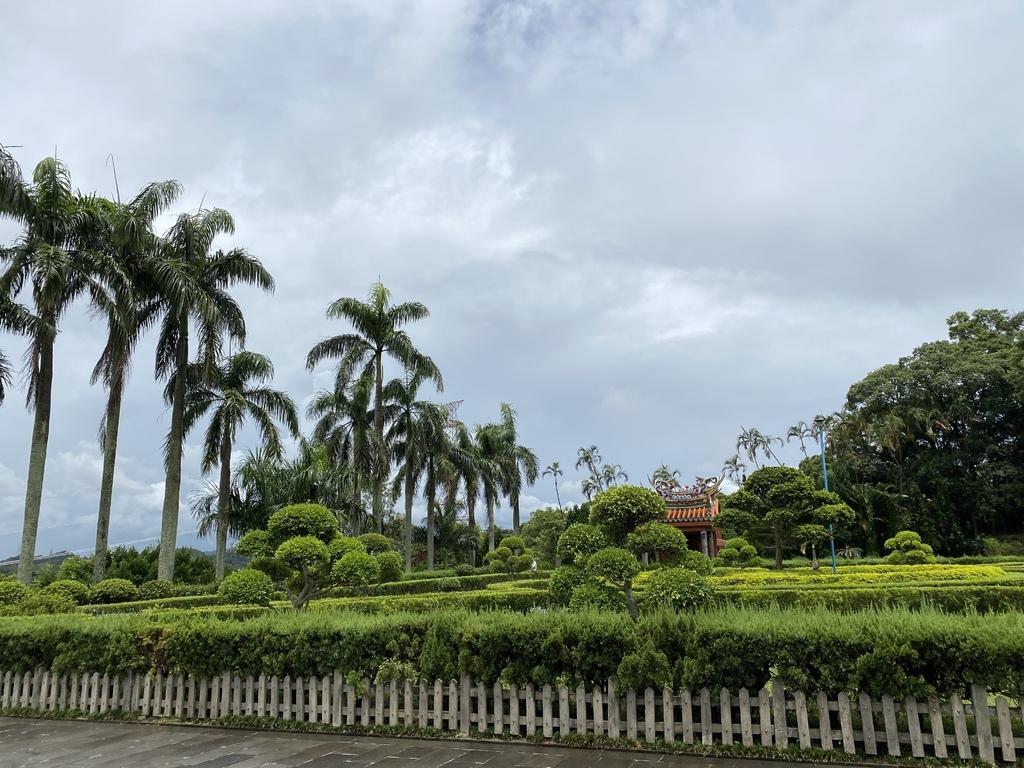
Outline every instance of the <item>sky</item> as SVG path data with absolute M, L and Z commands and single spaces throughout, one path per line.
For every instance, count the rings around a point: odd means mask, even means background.
M 438 363 L 445 380 L 438 402 L 463 400 L 458 416 L 471 426 L 497 419 L 502 401 L 517 409 L 522 442 L 536 452 L 542 468 L 558 460 L 562 503 L 582 501 L 576 449 L 593 445 L 639 484 L 663 462 L 687 478 L 720 474 L 743 426 L 782 436 L 792 424 L 841 408 L 849 385 L 944 334 L 949 314 L 981 308 L 1020 309 L 1024 248 L 1024 6 L 1012 0 L 960 1 L 531 0 L 118 2 L 3 1 L 0 137 L 26 171 L 54 152 L 69 166 L 76 188 L 105 195 L 128 197 L 153 180 L 177 179 L 185 192 L 156 229 L 164 232 L 178 213 L 203 206 L 230 210 L 238 230 L 218 246 L 248 248 L 277 280 L 274 295 L 237 289 L 248 325 L 247 347 L 274 360 L 276 385 L 302 405 L 333 380 L 329 362 L 307 372 L 304 357 L 315 342 L 349 329 L 324 317 L 327 305 L 344 295 L 364 299 L 379 278 L 399 301 L 420 301 L 431 317 L 408 328 L 414 344 Z M 104 340 L 104 326 L 77 305 L 64 320 L 56 346 L 56 383 L 37 552 L 92 551 L 102 458 L 95 438 L 106 395 L 88 379 Z M 110 542 L 150 546 L 159 534 L 163 481 L 161 447 L 170 419 L 153 376 L 154 338 L 140 343 L 123 413 Z M 0 559 L 18 552 L 31 426 L 20 388 L 0 406 Z M 213 540 L 197 541 L 187 502 L 203 484 L 196 433 L 185 448 L 179 544 L 212 549 Z M 525 492 L 524 513 L 557 501 L 549 476 Z M 25 340 L 0 333 L 0 350 L 20 362 Z M 19 228 L 0 219 L 0 243 L 12 244 Z M 795 464 L 801 451 L 792 443 L 780 455 Z M 236 458 L 255 441 L 244 431 Z M 506 526 L 512 516 L 506 503 L 496 516 Z

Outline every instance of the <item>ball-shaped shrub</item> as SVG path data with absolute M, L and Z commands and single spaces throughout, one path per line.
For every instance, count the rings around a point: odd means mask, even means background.
M 363 542 L 359 539 L 338 534 L 328 545 L 328 548 L 332 562 L 337 561 L 350 552 L 359 552 L 366 553 L 367 549 Z
M 887 540 L 884 544 L 885 548 L 893 551 L 886 558 L 888 563 L 899 565 L 912 565 L 932 563 L 936 562 L 932 547 L 922 541 L 920 535 L 913 531 L 905 530 L 897 533 L 894 537 Z
M 27 597 L 17 605 L 18 612 L 23 615 L 63 614 L 74 613 L 77 609 L 78 603 L 66 595 L 57 593 L 47 593 L 40 591 L 31 591 Z
M 269 576 L 261 571 L 249 568 L 245 568 L 227 575 L 220 585 L 218 595 L 222 601 L 229 604 L 246 605 L 269 605 L 274 593 L 274 586 Z
M 175 587 L 171 581 L 164 579 L 157 579 L 144 582 L 140 587 L 139 592 L 140 599 L 146 600 L 153 599 L 163 599 L 171 597 L 175 595 Z
M 587 577 L 582 568 L 574 565 L 568 565 L 557 568 L 552 572 L 549 584 L 549 591 L 554 600 L 563 606 L 568 604 L 575 590 L 588 581 Z
M 240 554 L 259 559 L 272 557 L 275 549 L 272 544 L 271 539 L 271 535 L 266 530 L 254 530 L 247 533 L 242 536 L 236 545 L 236 552 Z
M 620 612 L 626 609 L 625 599 L 622 593 L 595 582 L 587 582 L 573 590 L 566 609 L 572 612 L 579 612 L 592 610 L 599 611 L 611 611 Z
M 14 580 L 0 580 L 0 606 L 16 605 L 28 596 L 29 591 L 28 587 Z
M 451 592 L 460 591 L 461 583 L 457 577 L 445 577 L 438 581 L 437 589 L 441 592 Z
M 391 551 L 386 551 L 376 556 L 379 569 L 378 581 L 382 583 L 401 581 L 404 571 L 403 562 L 401 557 L 398 553 Z
M 623 544 L 628 534 L 636 530 L 640 526 L 651 521 L 665 519 L 667 512 L 665 501 L 654 490 L 630 485 L 623 485 L 610 488 L 597 494 L 592 501 L 589 522 L 604 529 L 613 544 Z
M 327 544 L 336 536 L 338 528 L 338 521 L 334 514 L 324 506 L 313 504 L 297 504 L 285 507 L 274 513 L 268 522 L 267 529 L 273 542 L 279 544 L 296 537 L 314 537 Z
M 508 548 L 515 554 L 519 554 L 526 548 L 524 540 L 518 536 L 506 536 L 499 543 L 499 548 Z
M 694 572 L 702 576 L 707 576 L 711 574 L 713 570 L 712 560 L 702 553 L 691 550 L 687 550 L 678 561 L 678 566 Z
M 454 568 L 455 575 L 461 577 L 474 575 L 475 570 L 473 567 L 466 563 L 461 563 Z
M 309 570 L 318 570 L 325 567 L 330 562 L 330 554 L 327 545 L 321 540 L 312 536 L 301 536 L 284 541 L 277 549 L 274 556 L 276 560 L 295 570 L 300 570 L 304 566 Z
M 53 594 L 62 596 L 70 600 L 77 605 L 81 605 L 87 603 L 89 599 L 89 590 L 88 586 L 79 581 L 71 580 L 56 580 L 45 587 L 40 591 L 44 594 Z
M 369 584 L 376 582 L 379 577 L 379 566 L 376 558 L 364 552 L 353 551 L 345 555 L 333 565 L 332 576 L 340 585 L 352 587 L 364 587 Z
M 91 603 L 98 604 L 110 604 L 134 601 L 139 599 L 139 589 L 132 582 L 125 579 L 110 578 L 99 582 L 91 588 L 89 598 Z
M 388 537 L 378 533 L 366 533 L 358 537 L 358 541 L 362 543 L 366 551 L 372 555 L 378 555 L 392 550 L 392 542 Z
M 669 609 L 679 612 L 692 612 L 714 606 L 716 591 L 707 579 L 691 570 L 684 568 L 665 568 L 654 572 L 646 582 L 644 597 L 645 605 L 651 610 L 662 608 Z
M 608 539 L 598 527 L 580 523 L 570 526 L 563 532 L 559 539 L 556 547 L 558 556 L 564 564 L 581 564 L 590 556 L 608 545 Z

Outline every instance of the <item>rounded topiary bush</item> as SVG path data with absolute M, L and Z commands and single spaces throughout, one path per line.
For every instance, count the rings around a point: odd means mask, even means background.
M 329 544 L 328 548 L 332 562 L 340 559 L 350 552 L 354 552 L 367 553 L 367 546 L 362 542 L 361 537 L 359 539 L 338 534 Z
M 22 601 L 28 595 L 29 591 L 28 587 L 14 580 L 0 580 L 0 606 L 16 605 Z
M 26 598 L 17 605 L 18 612 L 23 615 L 63 614 L 72 613 L 77 610 L 78 604 L 73 599 L 63 594 L 32 590 Z
M 473 567 L 465 563 L 457 565 L 454 569 L 455 575 L 461 577 L 470 576 L 474 574 L 475 570 Z
M 712 607 L 715 601 L 715 590 L 707 579 L 693 571 L 685 568 L 666 568 L 654 572 L 646 582 L 644 594 L 645 605 L 650 609 L 666 608 L 682 612 L 691 612 Z
M 139 592 L 140 599 L 146 600 L 151 599 L 160 599 L 172 597 L 176 594 L 175 586 L 171 581 L 164 579 L 157 579 L 144 582 L 140 587 Z
M 139 589 L 130 581 L 126 579 L 110 578 L 99 582 L 91 588 L 89 596 L 90 602 L 97 604 L 110 604 L 134 601 L 139 599 Z
M 437 587 L 440 592 L 451 592 L 458 591 L 461 586 L 460 580 L 456 577 L 447 577 L 439 580 Z
M 81 605 L 87 603 L 89 599 L 89 587 L 81 582 L 74 580 L 58 580 L 52 582 L 40 591 L 44 594 L 50 594 L 59 595 L 71 600 L 77 605 Z
M 332 575 L 341 585 L 361 588 L 376 581 L 379 577 L 379 565 L 376 558 L 364 552 L 353 551 L 348 553 L 335 563 L 332 570 Z
M 372 555 L 378 555 L 392 550 L 392 545 L 391 541 L 388 537 L 378 533 L 366 533 L 358 537 L 358 541 L 362 543 L 368 553 Z
M 582 568 L 570 565 L 557 568 L 552 572 L 549 584 L 549 591 L 555 601 L 562 605 L 568 605 L 574 591 L 588 580 Z
M 218 595 L 224 603 L 243 605 L 269 605 L 274 595 L 274 586 L 269 576 L 261 571 L 249 568 L 245 568 L 227 575 L 220 585 Z
M 267 531 L 274 542 L 280 543 L 292 538 L 309 536 L 314 537 L 325 543 L 329 543 L 337 534 L 338 522 L 334 514 L 327 508 L 316 504 L 298 504 L 281 508 L 270 517 L 267 527 Z
M 897 533 L 894 537 L 887 540 L 883 545 L 892 552 L 886 558 L 888 563 L 898 565 L 917 565 L 935 563 L 936 559 L 931 546 L 923 542 L 919 534 L 908 529 Z
M 398 553 L 391 551 L 387 551 L 377 555 L 376 559 L 379 567 L 379 573 L 378 582 L 384 583 L 400 581 L 404 572 L 402 557 Z
M 622 612 L 626 610 L 626 602 L 622 593 L 599 583 L 590 581 L 583 584 L 573 591 L 567 605 L 567 610 L 574 612 L 593 610 Z

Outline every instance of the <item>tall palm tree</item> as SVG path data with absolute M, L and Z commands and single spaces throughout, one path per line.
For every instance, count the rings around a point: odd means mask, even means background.
M 0 351 L 0 404 L 2 404 L 6 394 L 6 390 L 12 385 L 12 374 L 10 364 L 7 358 Z
M 806 441 L 815 439 L 817 435 L 816 429 L 813 424 L 809 425 L 803 420 L 799 420 L 797 424 L 789 428 L 787 432 L 786 439 L 787 443 L 794 439 L 798 440 L 801 451 L 806 459 L 808 455 L 806 445 Z
M 601 474 L 604 488 L 606 489 L 616 485 L 620 482 L 628 482 L 628 474 L 622 468 L 620 464 L 609 464 L 605 463 L 602 468 Z
M 554 461 L 543 470 L 542 476 L 552 475 L 556 494 L 556 498 L 560 511 L 562 508 L 558 487 L 558 478 L 564 474 L 560 467 L 559 462 Z
M 477 528 L 475 515 L 476 503 L 480 495 L 482 482 L 482 473 L 487 469 L 481 454 L 481 446 L 463 422 L 457 422 L 455 426 L 455 443 L 462 458 L 461 466 L 457 467 L 458 481 L 465 487 L 467 520 L 472 535 L 469 536 L 467 562 L 472 567 L 476 567 Z
M 230 536 L 240 536 L 252 530 L 264 529 L 273 513 L 289 503 L 291 498 L 291 483 L 286 462 L 279 456 L 272 456 L 262 447 L 254 451 L 250 449 L 233 469 L 231 485 L 231 502 L 228 526 Z M 190 504 L 193 516 L 199 523 L 197 533 L 201 538 L 216 533 L 220 485 L 212 482 L 207 484 L 205 491 L 195 496 Z
M 728 477 L 738 485 L 741 485 L 745 478 L 745 473 L 746 465 L 740 459 L 739 454 L 735 454 L 724 462 L 722 471 L 724 475 Z
M 0 315 L 3 328 L 28 335 L 30 345 L 26 355 L 28 371 L 28 406 L 34 413 L 22 535 L 17 578 L 23 583 L 30 583 L 41 503 L 49 431 L 54 363 L 54 344 L 60 321 L 73 302 L 85 293 L 99 295 L 104 281 L 113 283 L 124 277 L 118 267 L 100 247 L 106 230 L 105 201 L 72 192 L 70 172 L 57 158 L 46 158 L 35 167 L 31 184 L 22 179 L 20 169 L 6 149 L 0 147 L 0 216 L 14 220 L 25 229 L 13 246 L 0 249 L 0 297 L 17 305 Z M 31 308 L 15 303 L 24 288 L 29 295 Z
M 341 377 L 336 378 L 334 390 L 320 390 L 307 407 L 307 415 L 315 420 L 312 442 L 324 445 L 332 462 L 349 485 L 347 516 L 352 534 L 359 536 L 365 512 L 362 501 L 362 491 L 366 485 L 365 479 L 375 476 L 376 470 L 374 462 L 380 459 L 379 452 L 374 449 L 373 414 L 371 407 L 373 381 L 365 376 L 350 382 Z
M 446 407 L 436 404 L 431 404 L 423 413 L 418 427 L 420 448 L 417 452 L 424 478 L 424 493 L 427 510 L 426 528 L 427 536 L 427 570 L 433 570 L 434 560 L 436 501 L 438 487 L 455 471 L 454 466 L 460 463 L 460 458 L 447 433 L 449 415 Z
M 162 516 L 158 578 L 171 580 L 173 576 L 181 482 L 181 465 L 184 437 L 184 416 L 190 340 L 190 323 L 195 323 L 200 349 L 199 359 L 212 367 L 226 336 L 244 343 L 245 325 L 241 309 L 227 290 L 235 284 L 252 284 L 272 293 L 274 280 L 259 261 L 242 248 L 211 252 L 214 239 L 220 234 L 234 234 L 234 220 L 224 209 L 201 210 L 180 215 L 163 239 L 150 267 L 153 276 L 162 319 L 156 354 L 156 376 L 170 382 L 171 421 L 165 444 L 166 477 Z
M 575 466 L 577 470 L 584 466 L 589 470 L 589 477 L 584 479 L 581 483 L 581 489 L 588 501 L 595 495 L 605 489 L 605 482 L 603 473 L 601 469 L 602 456 L 597 445 L 592 445 L 588 447 L 580 447 L 577 452 L 577 460 Z
M 484 425 L 477 425 L 474 438 L 476 459 L 476 467 L 479 473 L 479 486 L 482 491 L 487 511 L 488 537 L 488 550 L 493 551 L 495 547 L 495 508 L 500 506 L 502 491 L 501 485 L 503 470 L 504 445 L 502 428 L 500 424 L 489 423 Z
M 404 378 L 391 380 L 384 388 L 383 398 L 397 407 L 395 419 L 391 423 L 388 441 L 392 448 L 394 458 L 400 462 L 396 482 L 400 485 L 405 507 L 404 550 L 406 572 L 410 572 L 412 567 L 413 524 L 412 519 L 413 504 L 423 466 L 424 454 L 428 449 L 425 438 L 426 423 L 436 411 L 436 405 L 416 398 L 418 390 L 426 378 L 420 371 L 407 370 Z M 430 556 L 433 542 L 428 540 L 428 561 L 433 561 Z
M 202 468 L 204 474 L 219 466 L 220 472 L 216 527 L 216 581 L 221 581 L 224 575 L 227 540 L 231 515 L 231 452 L 239 427 L 250 419 L 259 431 L 263 448 L 272 457 L 281 456 L 283 451 L 280 432 L 275 421 L 283 422 L 293 437 L 299 437 L 299 427 L 295 404 L 289 396 L 266 385 L 273 377 L 273 366 L 268 357 L 244 350 L 230 356 L 198 378 L 187 391 L 183 424 L 186 435 L 199 419 L 209 413 L 211 418 L 204 438 Z
M 520 495 L 522 491 L 524 477 L 527 484 L 532 486 L 538 478 L 538 462 L 536 454 L 528 448 L 519 444 L 516 422 L 517 413 L 512 406 L 506 403 L 501 403 L 501 419 L 500 423 L 502 452 L 501 459 L 501 482 L 504 492 L 508 496 L 513 515 L 513 529 L 518 535 L 520 528 Z
M 115 203 L 111 211 L 108 250 L 124 271 L 129 280 L 116 291 L 109 291 L 93 303 L 94 310 L 106 318 L 108 329 L 107 342 L 93 371 L 91 384 L 102 381 L 108 393 L 107 403 L 101 424 L 99 438 L 103 461 L 94 555 L 93 583 L 97 583 L 104 578 L 121 406 L 124 391 L 130 372 L 132 356 L 142 331 L 152 321 L 155 305 L 146 274 L 147 258 L 151 256 L 157 241 L 152 231 L 153 220 L 177 197 L 181 189 L 176 181 L 149 184 L 128 204 Z
M 443 390 L 443 381 L 439 370 L 432 360 L 414 347 L 403 326 L 429 316 L 429 310 L 421 303 L 413 302 L 391 305 L 391 292 L 380 281 L 372 285 L 367 302 L 345 296 L 328 306 L 327 319 L 343 319 L 351 323 L 355 332 L 338 335 L 316 343 L 307 356 L 307 369 L 312 370 L 324 359 L 338 359 L 338 376 L 348 380 L 356 375 L 369 377 L 374 383 L 374 428 L 377 450 L 383 451 L 385 436 L 383 359 L 386 353 L 407 369 L 417 370 L 436 383 L 438 391 Z M 372 514 L 379 527 L 383 526 L 384 486 L 389 472 L 378 472 L 373 478 Z

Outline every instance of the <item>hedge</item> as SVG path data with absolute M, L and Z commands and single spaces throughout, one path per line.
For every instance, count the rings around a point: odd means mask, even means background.
M 1008 574 L 999 566 L 966 565 L 870 566 L 847 566 L 834 575 L 828 570 L 794 569 L 783 571 L 774 571 L 759 569 L 715 569 L 711 576 L 713 583 L 720 585 L 739 585 L 766 586 L 775 584 L 804 585 L 824 584 L 835 585 L 857 584 L 861 585 L 933 581 L 976 581 L 1006 578 Z
M 79 610 L 84 613 L 101 614 L 135 613 L 151 609 L 176 608 L 184 609 L 205 606 L 219 605 L 222 601 L 218 595 L 205 594 L 192 596 L 172 597 L 136 601 L 112 604 L 94 604 L 82 606 Z
M 513 611 L 529 611 L 539 607 L 548 607 L 553 603 L 546 586 L 539 589 L 531 589 L 524 585 L 503 585 L 504 589 L 490 588 L 466 592 L 442 592 L 417 595 L 389 595 L 362 597 L 326 598 L 312 602 L 309 606 L 310 611 L 323 611 L 346 610 L 369 614 L 382 614 L 404 612 L 425 612 L 447 609 L 463 609 L 473 611 L 501 609 Z
M 443 576 L 435 578 L 418 578 L 373 585 L 368 588 L 368 595 L 420 594 L 430 592 L 445 591 L 442 587 L 442 582 L 447 582 L 453 579 L 458 582 L 458 590 L 465 591 L 481 589 L 490 585 L 508 582 L 527 582 L 533 580 L 542 580 L 550 578 L 550 571 L 539 571 L 534 573 L 523 573 L 512 575 L 505 573 L 497 573 L 477 574 L 469 576 Z M 340 588 L 335 590 L 335 596 L 354 596 L 356 591 Z
M 932 586 L 836 587 L 822 586 L 753 588 L 749 587 L 723 587 L 718 590 L 718 602 L 723 605 L 745 608 L 824 608 L 845 613 L 876 609 L 899 608 L 918 610 L 933 608 L 949 613 L 1024 612 L 1024 584 L 1005 584 L 947 584 Z
M 654 614 L 633 625 L 625 615 L 604 613 L 473 613 L 448 609 L 431 614 L 365 615 L 330 611 L 266 614 L 242 621 L 225 622 L 187 612 L 164 615 L 87 616 L 80 614 L 0 620 L 0 670 L 26 671 L 38 666 L 61 672 L 175 671 L 204 678 L 228 670 L 242 675 L 321 676 L 338 669 L 352 676 L 407 675 L 446 679 L 465 672 L 488 682 L 583 685 L 603 684 L 625 658 L 648 646 L 665 657 L 675 687 L 758 690 L 775 672 L 790 688 L 833 693 L 843 690 L 895 697 L 964 694 L 972 683 L 1018 699 L 1024 694 L 1024 614 L 946 615 L 930 609 L 873 611 L 844 615 L 822 610 L 720 610 L 689 615 Z

